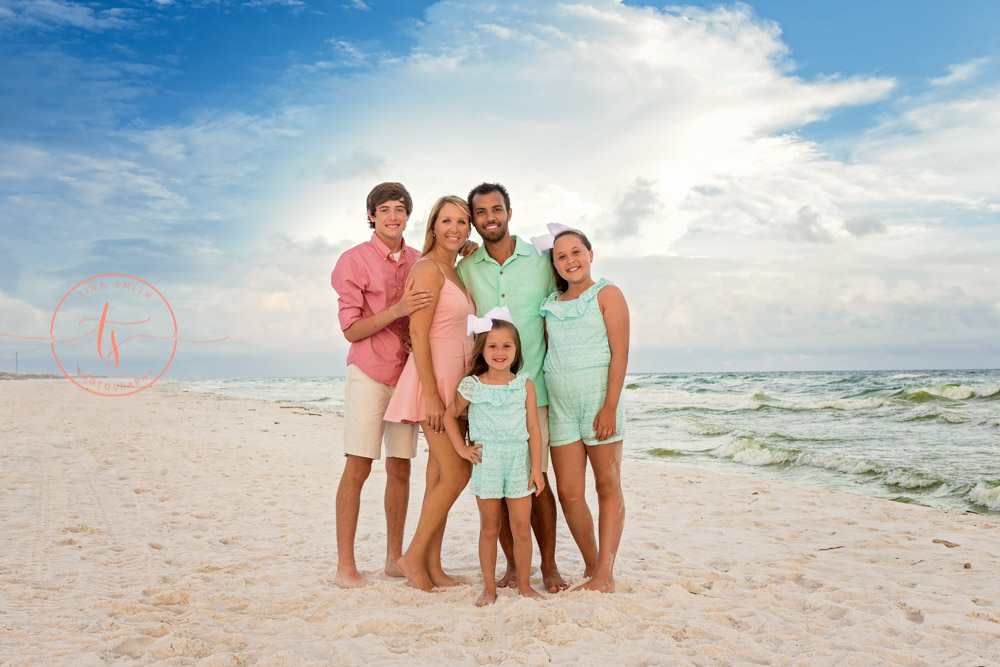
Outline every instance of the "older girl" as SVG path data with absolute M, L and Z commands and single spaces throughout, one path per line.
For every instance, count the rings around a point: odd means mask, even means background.
M 586 582 L 577 589 L 613 592 L 615 588 L 613 568 L 624 525 L 625 509 L 620 479 L 620 471 L 625 422 L 621 397 L 627 365 L 629 341 L 629 316 L 627 304 L 621 291 L 604 279 L 596 281 L 591 277 L 592 247 L 586 236 L 578 230 L 565 230 L 555 235 L 550 258 L 556 273 L 557 289 L 539 307 L 547 325 L 548 347 L 544 368 L 550 402 L 550 454 L 557 481 L 557 491 L 567 522 L 584 560 Z M 595 541 L 592 515 L 585 499 L 586 464 L 588 459 L 594 474 L 599 505 L 599 543 Z

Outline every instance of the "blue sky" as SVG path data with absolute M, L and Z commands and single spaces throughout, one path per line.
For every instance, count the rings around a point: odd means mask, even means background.
M 341 374 L 346 345 L 338 331 L 328 274 L 341 250 L 365 239 L 364 196 L 380 180 L 402 180 L 417 200 L 407 237 L 418 240 L 432 200 L 487 180 L 503 181 L 512 189 L 515 233 L 535 236 L 550 220 L 580 226 L 595 238 L 596 272 L 623 286 L 633 312 L 633 371 L 996 367 L 1000 298 L 997 293 L 1000 207 L 993 171 L 1000 138 L 1000 6 L 993 2 L 782 2 L 659 4 L 602 0 L 560 3 L 415 2 L 268 0 L 73 2 L 66 0 L 0 0 L 0 198 L 0 333 L 46 337 L 54 308 L 67 289 L 88 276 L 116 271 L 141 277 L 168 297 L 184 339 L 229 339 L 212 345 L 181 344 L 166 377 Z M 15 351 L 23 371 L 57 372 L 48 344 L 0 336 L 0 371 L 12 370 Z

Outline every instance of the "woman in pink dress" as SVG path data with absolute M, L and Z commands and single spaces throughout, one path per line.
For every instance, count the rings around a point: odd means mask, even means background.
M 400 569 L 415 588 L 426 590 L 439 586 L 452 586 L 460 583 L 444 573 L 441 563 L 441 548 L 448 512 L 468 482 L 471 472 L 469 463 L 457 454 L 444 430 L 443 419 L 446 407 L 453 399 L 457 387 L 464 374 L 474 340 L 467 332 L 467 316 L 476 312 L 475 306 L 459 279 L 455 267 L 458 252 L 468 239 L 471 229 L 470 212 L 466 202 L 456 196 L 445 196 L 436 202 L 429 216 L 422 255 L 409 273 L 414 287 L 428 289 L 434 297 L 431 306 L 411 313 L 409 322 L 412 352 L 403 370 L 385 414 L 387 422 L 420 423 L 430 450 L 426 488 L 417 529 L 408 548 L 398 562 Z

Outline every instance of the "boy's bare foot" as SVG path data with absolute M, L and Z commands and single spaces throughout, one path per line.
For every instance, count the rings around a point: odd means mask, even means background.
M 497 596 L 495 588 L 493 589 L 484 589 L 476 602 L 476 607 L 483 607 L 495 603 Z
M 496 583 L 496 587 L 515 587 L 517 584 L 517 571 L 513 564 L 509 564 L 506 571 Z
M 586 582 L 572 589 L 573 591 L 588 590 L 596 591 L 604 593 L 615 593 L 615 582 L 613 577 L 601 577 L 593 577 Z
M 591 579 L 594 575 L 596 571 L 596 564 L 590 565 L 585 564 L 584 578 Z
M 338 571 L 333 581 L 335 585 L 343 589 L 361 588 L 372 583 L 362 575 L 355 569 L 352 570 Z
M 402 573 L 408 580 L 411 586 L 417 589 L 425 591 L 430 591 L 435 586 L 425 571 L 419 571 L 415 568 L 411 568 L 404 555 L 397 561 L 397 565 Z
M 542 568 L 542 577 L 544 588 L 550 593 L 556 593 L 568 589 L 568 583 L 562 577 L 554 565 L 551 569 L 547 568 Z
M 387 557 L 385 565 L 384 571 L 387 576 L 399 578 L 405 576 L 397 564 L 400 557 Z
M 541 600 L 545 597 L 533 589 L 530 585 L 528 585 L 524 587 L 519 586 L 518 591 L 520 595 L 527 598 Z

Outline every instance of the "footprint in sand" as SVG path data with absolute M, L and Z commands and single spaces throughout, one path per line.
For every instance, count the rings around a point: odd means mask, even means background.
M 126 639 L 114 648 L 114 653 L 134 659 L 142 657 L 149 645 L 156 641 L 154 638 L 147 636 L 137 636 Z

